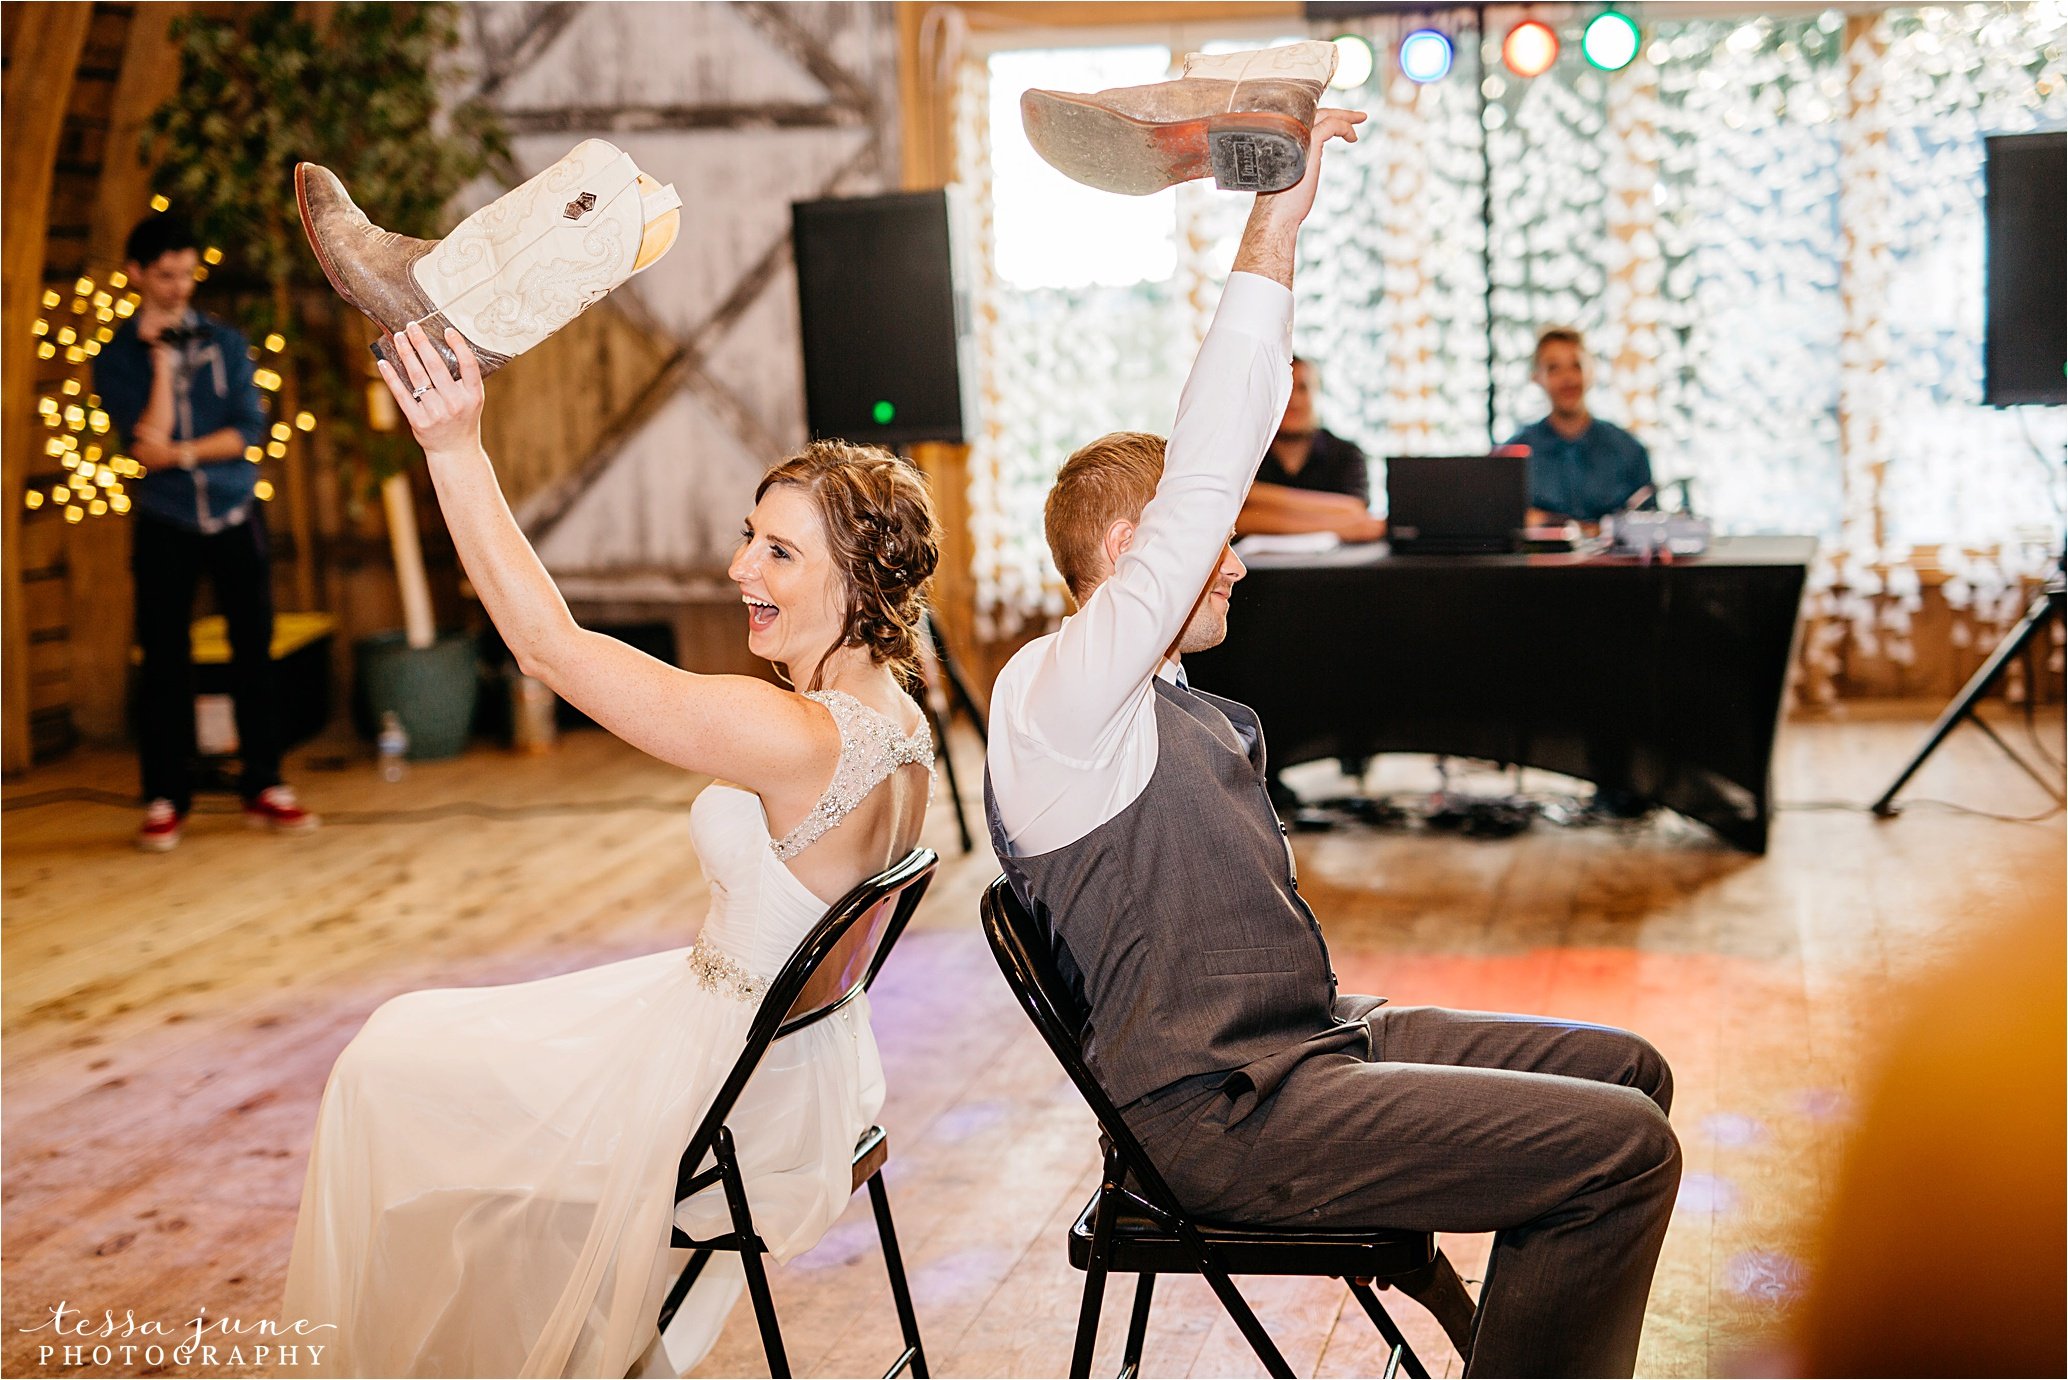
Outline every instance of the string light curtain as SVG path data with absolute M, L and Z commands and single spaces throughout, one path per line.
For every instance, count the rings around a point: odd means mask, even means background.
M 1809 531 L 1825 543 L 1812 604 L 1812 667 L 1836 668 L 1836 638 L 1903 660 L 1920 548 L 1951 575 L 1948 597 L 1992 620 L 2020 602 L 2019 582 L 2059 533 L 2060 463 L 2068 438 L 2062 410 L 1981 408 L 1982 135 L 2060 126 L 2068 109 L 2061 44 L 2068 4 L 2045 1 L 1675 22 L 1657 8 L 1639 59 L 1615 74 L 1593 70 L 1577 50 L 1582 11 L 1490 6 L 1484 35 L 1472 9 L 1355 22 L 1382 58 L 1370 87 L 1340 96 L 1373 111 L 1360 145 L 1339 149 L 1300 249 L 1296 349 L 1321 364 L 1323 423 L 1379 455 L 1476 450 L 1544 411 L 1529 375 L 1535 331 L 1547 323 L 1581 326 L 1601 366 L 1593 405 L 1646 440 L 1661 479 L 1690 478 L 1698 505 L 1726 531 Z M 987 428 L 973 455 L 979 609 L 992 636 L 1053 616 L 1062 607 L 1038 528 L 1041 497 L 1069 449 L 1118 426 L 1162 431 L 1233 254 L 1246 202 L 1194 184 L 1143 202 L 1165 204 L 1105 247 L 1126 283 L 1071 281 L 1065 255 L 996 270 L 1030 174 L 1021 160 L 997 167 L 992 149 L 1021 138 L 1015 96 L 1028 84 L 1083 90 L 1152 79 L 1153 59 L 1079 50 L 998 54 L 967 64 L 956 139 L 963 178 L 999 217 L 985 292 Z M 1524 81 L 1500 66 L 1498 40 L 1525 13 L 1554 20 L 1570 41 L 1550 73 Z M 1454 35 L 1458 61 L 1447 78 L 1422 86 L 1402 78 L 1392 57 L 1408 29 L 1426 24 Z
M 1881 318 L 1886 331 L 1888 461 L 1879 495 L 1883 546 L 1902 551 L 1919 542 L 1987 547 L 2012 536 L 2046 538 L 2059 532 L 2058 494 L 2049 483 L 2049 466 L 2057 472 L 2067 431 L 2062 408 L 1982 409 L 1983 135 L 2061 127 L 2068 108 L 2063 59 L 2068 6 L 2045 4 L 1894 11 L 1873 22 L 1872 43 L 1884 51 L 1873 92 L 1886 138 L 1884 221 L 1872 228 L 1888 259 L 1887 293 Z M 2004 518 L 2015 516 L 2022 531 L 2004 532 Z
M 1168 49 L 1145 47 L 1093 52 L 1009 53 L 963 64 L 955 100 L 959 178 L 972 194 L 981 246 L 976 315 L 982 425 L 970 455 L 973 557 L 980 636 L 996 639 L 1063 612 L 1064 596 L 1048 556 L 1042 530 L 1042 507 L 1058 466 L 1076 447 L 1113 429 L 1169 430 L 1193 342 L 1178 281 L 1172 192 L 1115 207 L 1125 230 L 1110 234 L 1111 219 L 1071 214 L 1105 195 L 1075 185 L 1038 161 L 1019 130 L 1017 96 L 1028 86 L 1115 85 L 1162 79 L 1170 60 Z

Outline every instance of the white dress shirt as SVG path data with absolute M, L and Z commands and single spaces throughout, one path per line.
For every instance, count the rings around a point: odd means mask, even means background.
M 1002 670 L 992 692 L 987 763 L 1001 823 L 1014 856 L 1037 856 L 1071 844 L 1126 809 L 1145 790 L 1159 760 L 1153 676 L 1176 677 L 1176 661 L 1166 658 L 1213 571 L 1291 394 L 1291 292 L 1279 283 L 1250 273 L 1233 273 L 1187 382 L 1168 443 L 1163 476 L 1114 572 L 1057 631 L 1028 643 Z

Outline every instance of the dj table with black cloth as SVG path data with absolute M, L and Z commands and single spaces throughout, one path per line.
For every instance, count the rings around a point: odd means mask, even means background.
M 1258 556 L 1235 591 L 1225 643 L 1185 659 L 1190 683 L 1258 710 L 1273 765 L 1392 752 L 1445 754 L 1544 768 L 1640 795 L 1703 823 L 1736 848 L 1763 853 L 1768 837 L 1770 763 L 1814 539 L 1806 537 L 1719 538 L 1702 557 L 1652 565 L 1625 558 L 1551 556 L 1390 556 L 1383 544 L 1349 547 L 1321 556 Z

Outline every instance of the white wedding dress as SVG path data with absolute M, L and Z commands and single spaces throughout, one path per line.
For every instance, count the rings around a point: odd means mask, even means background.
M 711 888 L 710 911 L 694 945 L 528 983 L 410 993 L 383 1004 L 337 1060 L 322 1100 L 283 1299 L 283 1321 L 336 1324 L 302 1339 L 323 1346 L 319 1373 L 384 1376 L 616 1376 L 687 1371 L 709 1349 L 742 1287 L 737 1256 L 715 1255 L 657 1346 L 654 1318 L 688 1252 L 668 1248 L 671 1220 L 699 1239 L 730 1227 L 719 1188 L 677 1206 L 672 1200 L 680 1155 L 740 1053 L 762 991 L 828 908 L 786 865 L 902 765 L 933 762 L 926 729 L 911 736 L 843 692 L 819 692 L 842 734 L 841 760 L 824 798 L 788 838 L 772 841 L 760 797 L 730 785 L 707 786 L 689 810 L 691 838 Z M 756 1226 L 779 1262 L 810 1248 L 849 1202 L 852 1149 L 883 1103 L 882 1075 L 864 997 L 770 1048 L 730 1117 Z

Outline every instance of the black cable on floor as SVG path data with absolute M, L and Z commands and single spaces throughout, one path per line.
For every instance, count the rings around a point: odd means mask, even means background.
M 2068 771 L 2068 761 L 2054 756 L 2051 750 L 2042 744 L 2038 732 L 2035 697 L 2028 686 L 2025 702 L 2024 724 L 2028 740 L 2035 753 L 2051 768 L 2057 772 Z
M 1978 817 L 2004 823 L 2035 824 L 2044 823 L 2061 814 L 2064 807 L 2058 803 L 2045 812 L 2034 815 L 2009 815 L 1948 801 L 1931 798 L 1915 798 L 1898 801 L 1894 812 L 1899 814 L 1913 808 L 1929 808 Z M 1822 800 L 1777 802 L 1773 807 L 1774 812 L 1848 812 L 1873 813 L 1870 804 L 1850 801 Z

